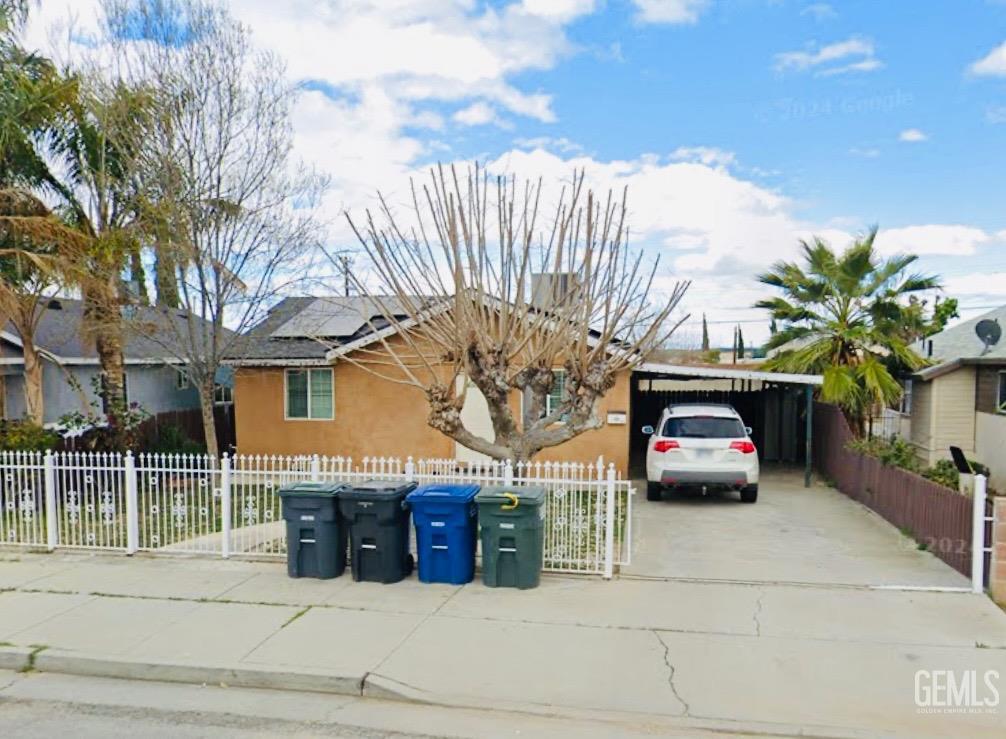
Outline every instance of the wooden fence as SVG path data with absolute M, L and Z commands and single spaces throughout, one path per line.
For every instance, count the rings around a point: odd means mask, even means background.
M 836 406 L 816 402 L 814 412 L 814 466 L 840 491 L 873 510 L 895 526 L 907 533 L 939 558 L 967 577 L 971 574 L 972 498 L 928 480 L 920 475 L 895 467 L 883 465 L 878 459 L 850 450 L 847 445 L 854 437 L 843 414 Z M 986 542 L 991 533 L 987 527 Z M 986 563 L 986 579 L 989 571 Z
M 189 409 L 163 412 L 152 416 L 143 422 L 139 430 L 140 449 L 148 449 L 152 448 L 162 430 L 167 426 L 177 426 L 186 437 L 201 445 L 204 441 L 201 409 Z M 221 452 L 233 452 L 236 440 L 233 407 L 232 405 L 214 407 L 218 447 Z

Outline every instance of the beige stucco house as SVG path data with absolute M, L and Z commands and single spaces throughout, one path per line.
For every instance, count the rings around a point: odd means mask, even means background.
M 350 456 L 356 459 L 371 456 L 385 457 L 448 458 L 471 462 L 487 459 L 428 426 L 428 404 L 420 389 L 378 378 L 345 355 L 378 347 L 375 336 L 387 323 L 370 299 L 359 297 L 291 297 L 279 302 L 259 325 L 251 329 L 228 362 L 234 369 L 235 424 L 239 454 L 315 454 Z M 630 431 L 628 423 L 630 371 L 619 372 L 615 385 L 601 401 L 600 415 L 605 425 L 538 454 L 535 460 L 593 462 L 600 456 L 624 474 L 628 473 Z M 493 431 L 485 398 L 471 388 L 461 415 L 472 432 L 489 438 Z M 510 404 L 518 418 L 522 398 L 515 390 Z M 561 387 L 556 388 L 548 403 L 557 402 Z
M 929 337 L 913 347 L 934 364 L 918 372 L 911 378 L 904 409 L 909 418 L 909 437 L 923 463 L 929 465 L 949 456 L 948 448 L 952 445 L 961 447 L 969 457 L 989 466 L 993 488 L 1006 489 L 1006 338 L 987 346 L 976 334 L 976 324 L 984 320 L 1006 324 L 1006 305 L 994 310 Z

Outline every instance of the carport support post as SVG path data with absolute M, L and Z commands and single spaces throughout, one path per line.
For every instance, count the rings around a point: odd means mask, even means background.
M 810 488 L 812 472 L 812 448 L 813 426 L 813 386 L 809 384 L 805 386 L 805 400 L 806 406 L 805 421 L 806 425 L 805 438 L 805 466 L 804 477 L 805 487 Z

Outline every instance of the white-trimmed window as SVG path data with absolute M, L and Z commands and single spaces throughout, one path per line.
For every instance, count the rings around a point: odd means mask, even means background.
M 559 408 L 565 396 L 566 378 L 566 371 L 563 369 L 553 369 L 553 382 L 552 389 L 546 397 L 546 402 L 545 415 L 551 415 L 555 409 Z M 568 418 L 568 414 L 564 414 L 561 418 L 561 422 L 565 422 Z
M 190 388 L 190 382 L 187 373 L 182 369 L 176 369 L 176 388 L 179 390 L 186 390 Z
M 285 373 L 285 394 L 286 418 L 296 420 L 331 420 L 334 416 L 333 389 L 333 373 L 331 367 L 322 369 L 288 369 Z
M 996 406 L 998 414 L 1006 414 L 1006 371 L 1000 371 L 998 374 L 998 385 Z
M 229 386 L 221 384 L 216 384 L 214 390 L 214 401 L 215 405 L 229 405 L 233 403 L 233 389 Z

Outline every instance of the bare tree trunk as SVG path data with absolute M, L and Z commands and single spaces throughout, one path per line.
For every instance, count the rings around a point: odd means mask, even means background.
M 214 412 L 214 383 L 212 378 L 202 383 L 199 389 L 199 393 L 203 427 L 207 454 L 213 457 L 219 456 L 219 449 L 217 441 L 215 417 Z
M 38 353 L 31 340 L 24 340 L 23 345 L 24 373 L 24 388 L 26 417 L 35 424 L 42 425 L 44 421 L 43 376 L 43 367 Z

